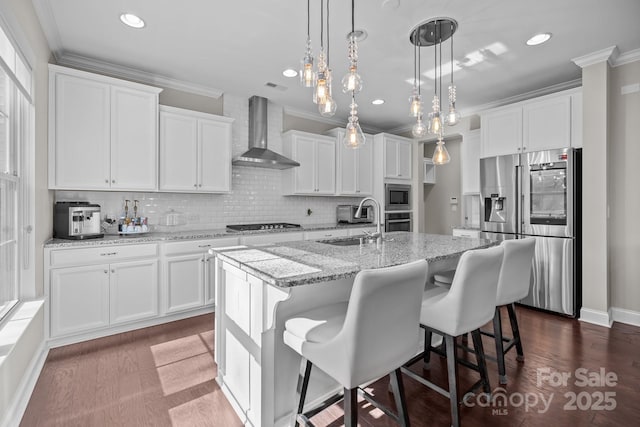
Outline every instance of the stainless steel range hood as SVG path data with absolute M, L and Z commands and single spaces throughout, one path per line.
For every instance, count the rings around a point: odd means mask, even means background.
M 300 166 L 300 164 L 277 153 L 272 151 L 267 148 L 267 136 L 268 132 L 267 117 L 267 109 L 268 99 L 257 96 L 252 96 L 249 100 L 249 150 L 237 157 L 233 159 L 232 164 L 236 166 L 243 166 L 258 167 L 274 169 L 285 169 Z

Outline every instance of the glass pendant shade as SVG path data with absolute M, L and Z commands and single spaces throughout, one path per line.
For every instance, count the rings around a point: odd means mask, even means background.
M 414 92 L 412 95 L 409 99 L 410 103 L 410 115 L 413 117 L 419 117 L 422 113 L 423 104 L 421 95 L 417 94 L 414 88 Z
M 437 112 L 433 112 L 429 114 L 428 132 L 432 134 L 439 135 L 441 134 L 442 130 L 442 121 L 440 112 L 439 111 Z
M 343 77 L 342 82 L 342 91 L 345 93 L 349 92 L 353 92 L 357 93 L 361 91 L 363 86 L 361 77 L 357 72 L 357 67 L 351 66 L 349 72 Z
M 456 110 L 454 105 L 451 105 L 449 110 L 446 116 L 446 121 L 447 125 L 452 126 L 453 126 L 459 123 L 461 117 L 459 112 Z
M 337 105 L 336 103 L 331 96 L 328 96 L 325 103 L 321 104 L 319 102 L 318 107 L 320 114 L 324 117 L 330 117 L 334 116 L 337 109 Z
M 351 148 L 355 149 L 359 147 L 364 144 L 366 140 L 363 132 L 357 120 L 351 120 L 354 118 L 350 117 L 349 122 L 346 127 L 346 133 L 343 142 L 345 146 Z
M 303 87 L 313 87 L 314 81 L 313 58 L 309 52 L 303 59 L 302 61 L 300 73 L 300 82 Z
M 419 116 L 417 121 L 412 128 L 412 133 L 414 137 L 418 138 L 422 137 L 426 134 L 427 130 L 427 129 L 423 121 L 421 116 Z
M 432 160 L 435 165 L 442 165 L 446 164 L 450 162 L 450 157 L 448 152 L 442 140 L 437 140 L 436 147 L 433 154 Z

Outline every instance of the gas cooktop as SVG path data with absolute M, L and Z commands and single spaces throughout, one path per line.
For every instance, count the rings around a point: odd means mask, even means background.
M 300 228 L 300 224 L 282 223 L 260 223 L 258 224 L 248 224 L 228 225 L 225 227 L 229 230 L 234 231 L 247 231 L 266 230 L 287 229 L 296 228 Z

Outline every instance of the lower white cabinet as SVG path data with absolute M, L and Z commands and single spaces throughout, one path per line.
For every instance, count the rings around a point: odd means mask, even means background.
M 330 229 L 326 230 L 306 231 L 304 236 L 305 240 L 309 240 L 326 239 L 332 238 L 347 237 L 349 233 L 349 229 Z
M 52 337 L 63 336 L 126 322 L 156 317 L 159 313 L 158 308 L 158 268 L 157 259 L 59 268 L 52 269 L 50 275 L 50 332 Z
M 166 294 L 164 312 L 169 313 L 178 312 L 215 304 L 215 282 L 214 257 L 207 252 L 213 247 L 233 246 L 238 244 L 238 237 L 227 238 L 200 240 L 193 240 L 181 242 L 169 242 L 164 245 L 163 269 L 165 296 Z
M 480 231 L 475 229 L 461 229 L 455 228 L 452 230 L 452 234 L 455 238 L 456 237 L 475 238 L 476 239 L 480 238 Z

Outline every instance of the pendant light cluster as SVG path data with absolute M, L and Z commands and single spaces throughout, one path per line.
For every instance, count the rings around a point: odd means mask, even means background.
M 320 50 L 317 60 L 317 68 L 314 70 L 314 59 L 312 51 L 310 33 L 310 0 L 307 0 L 307 37 L 305 54 L 301 62 L 300 80 L 301 86 L 313 88 L 313 102 L 317 104 L 320 114 L 325 117 L 331 117 L 336 113 L 337 105 L 332 95 L 332 74 L 329 63 L 329 0 L 326 0 L 326 21 L 325 17 L 325 0 L 321 0 L 321 21 Z M 351 32 L 347 35 L 348 45 L 349 70 L 342 80 L 342 92 L 347 93 L 351 92 L 350 114 L 346 128 L 346 134 L 343 142 L 347 147 L 356 148 L 365 143 L 365 137 L 359 124 L 357 113 L 357 106 L 354 95 L 362 89 L 362 80 L 358 72 L 357 64 L 358 58 L 357 38 L 362 33 L 354 28 L 354 0 L 352 0 L 352 7 Z M 325 25 L 326 27 L 326 52 L 325 49 Z
M 450 18 L 435 18 L 420 24 L 413 29 L 410 34 L 410 41 L 414 46 L 414 85 L 410 101 L 410 114 L 417 119 L 412 129 L 413 135 L 418 138 L 423 137 L 428 133 L 437 136 L 436 148 L 432 159 L 434 164 L 441 165 L 450 162 L 450 157 L 443 140 L 443 125 L 455 126 L 460 120 L 460 116 L 455 107 L 456 97 L 456 88 L 453 82 L 453 35 L 457 28 L 457 22 Z M 423 122 L 424 114 L 421 93 L 421 80 L 420 48 L 425 46 L 434 46 L 434 96 L 431 103 L 431 110 L 427 115 L 427 124 Z M 448 93 L 449 109 L 445 115 L 441 109 L 442 87 L 442 42 L 451 39 L 450 46 L 450 60 L 451 66 Z

